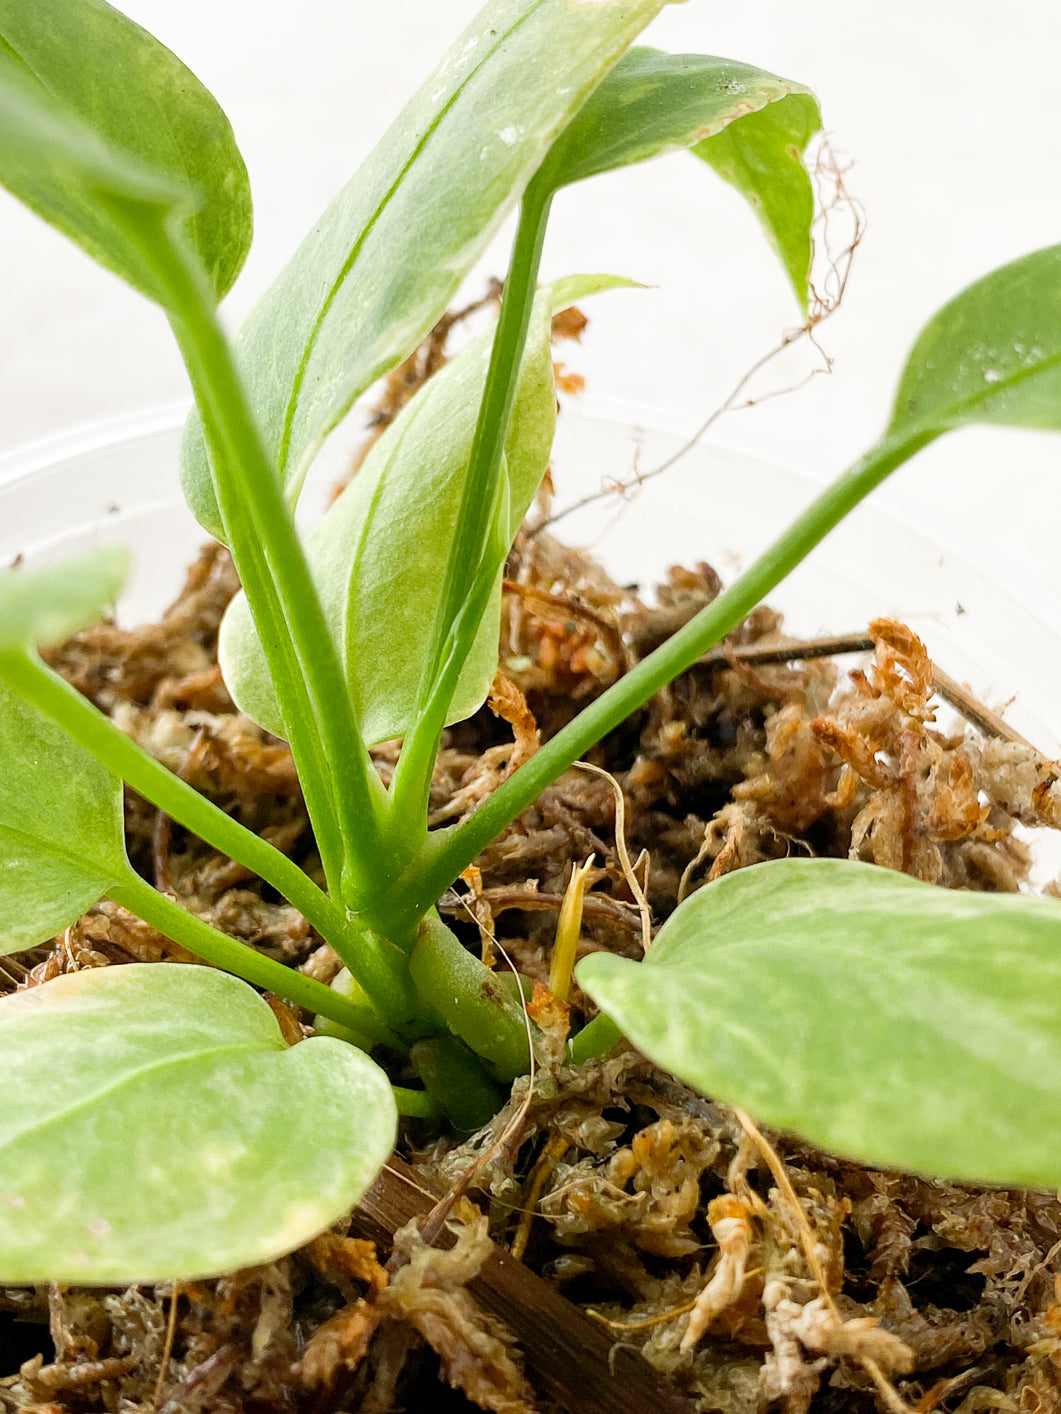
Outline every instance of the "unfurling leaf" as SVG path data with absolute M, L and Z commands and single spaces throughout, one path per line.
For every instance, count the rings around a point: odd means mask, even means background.
M 0 0 L 0 73 L 14 76 L 73 133 L 80 130 L 85 158 L 95 143 L 158 181 L 166 191 L 181 193 L 188 211 L 184 232 L 207 272 L 217 299 L 233 284 L 249 249 L 252 223 L 250 194 L 246 171 L 226 117 L 208 91 L 165 46 L 104 0 L 64 0 L 43 12 L 38 0 Z M 4 149 L 19 141 L 17 127 L 7 112 L 0 128 L 0 179 L 31 207 L 109 267 L 142 289 L 147 285 L 140 258 L 130 250 L 127 236 L 91 189 L 102 174 L 80 167 L 64 141 L 38 153 L 33 169 L 16 172 Z
M 834 860 L 789 859 L 736 871 L 697 891 L 667 920 L 643 965 L 599 952 L 583 960 L 577 976 L 587 992 L 645 1054 L 709 1096 L 742 1106 L 762 1121 L 859 1161 L 967 1180 L 1057 1187 L 1061 1182 L 1061 1150 L 1055 1137 L 1061 1104 L 1061 906 L 1054 900 L 944 890 L 874 866 Z
M 363 734 L 370 745 L 406 733 L 411 725 L 421 670 L 456 522 L 490 353 L 491 332 L 441 370 L 409 404 L 373 448 L 359 472 L 307 540 L 307 555 L 347 676 Z M 494 555 L 492 604 L 485 614 L 450 707 L 449 722 L 468 718 L 485 700 L 497 669 L 501 569 L 506 552 L 542 480 L 551 447 L 556 412 L 550 337 L 551 313 L 590 292 L 629 283 L 612 276 L 574 276 L 538 294 L 523 359 L 502 470 L 508 484 L 506 523 Z M 241 709 L 273 733 L 284 735 L 283 723 L 245 598 L 233 602 L 224 620 L 219 652 L 226 683 Z
M 319 447 L 364 390 L 411 352 L 435 323 L 557 136 L 600 80 L 667 0 L 495 0 L 484 7 L 321 219 L 243 327 L 237 346 L 240 367 L 265 444 L 293 501 Z M 223 539 L 224 529 L 211 484 L 201 428 L 194 414 L 186 431 L 182 460 L 183 490 L 194 513 L 209 533 Z
M 1061 429 L 1061 246 L 1054 246 L 1023 257 L 998 269 L 963 291 L 932 318 L 916 341 L 902 375 L 886 437 L 888 441 L 901 441 L 919 433 L 934 435 L 966 424 L 989 423 L 1053 430 Z
M 53 1280 L 102 1284 L 202 1277 L 273 1260 L 312 1238 L 345 1212 L 371 1182 L 393 1146 L 396 1124 L 395 1102 L 386 1076 L 363 1053 L 339 1041 L 321 1038 L 287 1047 L 270 1007 L 246 985 L 220 972 L 198 967 L 135 964 L 79 971 L 0 999 L 0 1061 L 9 1093 L 0 1118 L 0 1281 L 19 1284 Z
M 802 308 L 806 309 L 812 246 L 813 192 L 801 155 L 809 139 L 822 125 L 815 97 L 803 86 L 738 62 L 701 55 L 673 55 L 645 47 L 630 50 L 611 70 L 549 152 L 536 181 L 553 190 L 603 172 L 652 158 L 668 150 L 687 148 L 707 162 L 750 202 L 779 256 Z

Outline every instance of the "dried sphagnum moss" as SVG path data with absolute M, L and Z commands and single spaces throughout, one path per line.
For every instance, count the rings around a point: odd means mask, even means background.
M 463 1145 L 441 1140 L 416 1155 L 424 1176 L 453 1184 L 520 1118 L 514 1134 L 477 1171 L 474 1193 L 487 1219 L 471 1218 L 457 1249 L 435 1254 L 407 1234 L 396 1274 L 383 1271 L 369 1245 L 335 1234 L 274 1265 L 178 1288 L 144 1291 L 3 1293 L 0 1306 L 23 1321 L 48 1323 L 55 1357 L 31 1359 L 0 1384 L 0 1407 L 35 1414 L 329 1411 L 427 1407 L 440 1370 L 487 1409 L 549 1409 L 499 1326 L 463 1289 L 490 1236 L 522 1255 L 710 1410 L 738 1414 L 864 1411 L 883 1398 L 865 1361 L 892 1378 L 906 1406 L 962 1414 L 1048 1414 L 1061 1409 L 1061 1206 L 1053 1195 L 973 1188 L 871 1170 L 774 1138 L 812 1235 L 813 1263 L 796 1213 L 737 1118 L 622 1049 L 577 1071 L 560 1070 L 555 1046 L 488 1129 Z M 648 895 L 658 924 L 704 879 L 795 851 L 866 859 L 954 887 L 1014 891 L 1029 864 L 1013 822 L 1057 824 L 1057 773 L 1028 747 L 941 732 L 935 722 L 925 647 L 899 623 L 879 622 L 874 664 L 845 678 L 832 661 L 695 666 L 595 749 L 592 759 L 622 785 L 630 856 L 649 851 Z M 464 814 L 534 747 L 716 595 L 720 582 L 708 566 L 673 571 L 650 609 L 589 561 L 541 532 L 521 535 L 508 567 L 496 706 L 446 733 L 431 796 L 438 821 Z M 211 546 L 191 570 L 185 591 L 160 624 L 127 632 L 103 623 L 51 655 L 57 667 L 160 759 L 315 873 L 318 864 L 288 750 L 234 712 L 215 665 L 217 623 L 236 584 L 225 553 Z M 441 907 L 477 950 L 492 934 L 525 974 L 546 981 L 557 914 L 573 868 L 595 854 L 600 867 L 584 908 L 581 948 L 641 953 L 639 913 L 615 853 L 615 800 L 608 781 L 574 770 L 557 781 L 491 845 Z M 126 804 L 130 850 L 139 870 L 193 910 L 274 956 L 328 980 L 336 956 L 287 905 L 130 793 Z M 54 942 L 21 984 L 84 967 L 188 957 L 121 909 L 103 902 Z M 730 648 L 781 643 L 780 617 L 761 608 L 729 640 Z M 443 352 L 439 344 L 387 391 L 396 408 Z M 391 743 L 374 754 L 385 779 L 398 749 Z M 171 1357 L 159 1372 L 173 1314 Z

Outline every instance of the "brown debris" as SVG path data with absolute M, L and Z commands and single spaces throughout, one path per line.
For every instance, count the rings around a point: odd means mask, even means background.
M 478 1273 L 492 1246 L 486 1217 L 476 1212 L 460 1224 L 456 1244 L 446 1251 L 425 1245 L 415 1222 L 394 1233 L 395 1251 L 405 1259 L 386 1291 L 386 1307 L 414 1327 L 439 1356 L 445 1378 L 455 1388 L 460 1388 L 478 1407 L 502 1414 L 532 1414 L 531 1394 L 512 1349 L 514 1339 L 503 1323 L 482 1310 L 465 1286 Z

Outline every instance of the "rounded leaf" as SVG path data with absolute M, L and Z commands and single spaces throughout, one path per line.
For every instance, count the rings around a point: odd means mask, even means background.
M 0 1281 L 20 1284 L 52 1280 L 102 1284 L 203 1277 L 277 1258 L 321 1232 L 353 1204 L 379 1171 L 395 1141 L 396 1109 L 387 1077 L 361 1051 L 323 1037 L 287 1048 L 269 1006 L 246 985 L 220 972 L 190 965 L 133 964 L 78 972 L 0 999 L 0 1058 L 8 1093 L 0 1119 Z
M 46 940 L 75 920 L 124 876 L 129 867 L 125 851 L 121 781 L 53 722 L 1 681 L 4 658 L 24 658 L 24 654 L 0 654 L 0 880 L 0 955 L 23 950 Z
M 795 1132 L 826 1149 L 868 1162 L 967 1180 L 1057 1187 L 1061 1182 L 1057 1121 L 1061 1108 L 1061 905 L 1051 900 L 950 891 L 878 867 L 845 861 L 789 859 L 732 872 L 694 894 L 667 920 L 644 964 L 598 953 L 583 960 L 577 972 L 581 985 L 642 1051 L 686 1082 L 722 1101 L 738 1104 L 774 1127 Z

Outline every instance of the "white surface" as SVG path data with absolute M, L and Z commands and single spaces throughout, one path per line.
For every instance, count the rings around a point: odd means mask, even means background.
M 1056 82 L 1061 10 L 1052 0 L 1012 0 L 1003 13 L 983 0 L 901 0 L 885 8 L 841 0 L 771 0 L 726 6 L 693 0 L 669 7 L 644 37 L 659 47 L 717 53 L 760 65 L 815 87 L 836 147 L 855 162 L 847 183 L 867 208 L 869 223 L 842 310 L 821 332 L 836 371 L 793 395 L 723 420 L 715 437 L 825 480 L 874 440 L 885 418 L 901 360 L 921 325 L 942 302 L 991 267 L 1061 238 L 1061 200 L 1057 185 L 1060 102 Z M 125 0 L 128 11 L 175 49 L 216 93 L 233 122 L 250 169 L 257 207 L 257 245 L 227 308 L 234 326 L 477 6 L 477 0 L 303 0 L 297 11 L 269 0 Z M 562 194 L 542 268 L 546 278 L 580 269 L 617 270 L 659 286 L 650 292 L 612 294 L 593 303 L 594 328 L 570 363 L 586 372 L 592 395 L 651 408 L 664 424 L 692 427 L 724 397 L 736 379 L 796 318 L 783 278 L 743 203 L 689 158 L 677 155 Z M 184 393 L 185 380 L 161 315 L 0 193 L 0 450 L 84 420 L 142 407 Z M 975 430 L 946 439 L 899 473 L 877 496 L 929 534 L 938 526 L 951 542 L 986 545 L 1061 588 L 1052 545 L 1061 504 L 1060 440 L 1041 434 Z M 500 241 L 481 276 L 503 270 L 505 241 Z

